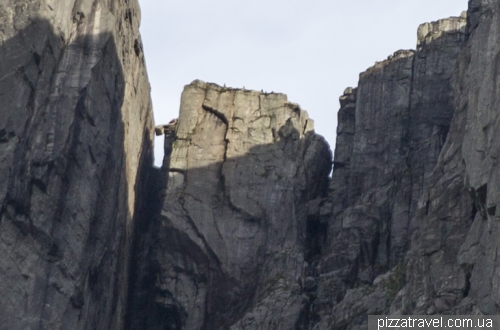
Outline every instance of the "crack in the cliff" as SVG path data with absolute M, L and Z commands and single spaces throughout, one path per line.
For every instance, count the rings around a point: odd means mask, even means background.
M 219 184 L 219 189 L 220 189 L 225 201 L 227 202 L 227 206 L 233 211 L 243 216 L 244 220 L 255 223 L 260 223 L 262 219 L 254 216 L 249 213 L 236 205 L 231 201 L 230 194 L 226 188 L 225 180 L 225 176 L 221 174 Z M 259 205 L 259 206 L 262 210 L 262 206 L 256 201 L 252 199 L 252 201 Z M 248 196 L 246 197 L 250 199 Z M 266 218 L 266 216 L 263 217 Z
M 179 173 L 185 175 L 187 174 L 187 170 L 175 168 L 169 168 L 168 171 L 174 173 Z
M 417 53 L 414 53 L 412 60 L 411 69 L 411 74 L 409 90 L 408 111 L 408 119 L 411 120 L 412 101 L 412 97 L 414 86 L 415 69 L 415 65 L 417 57 Z M 413 175 L 411 175 L 413 172 L 413 165 L 411 161 L 409 162 L 407 161 L 407 165 L 410 171 L 410 190 L 409 195 L 408 216 L 410 219 L 411 215 L 411 205 L 413 197 Z M 412 148 L 410 140 L 410 130 L 407 128 L 405 133 L 404 140 L 407 144 L 407 154 L 405 158 L 407 160 L 411 158 L 412 153 Z
M 220 165 L 219 176 L 219 188 L 226 200 L 229 207 L 234 211 L 243 215 L 247 221 L 254 222 L 260 222 L 261 219 L 257 218 L 241 208 L 235 205 L 231 200 L 230 194 L 226 188 L 225 176 L 223 172 L 224 166 L 227 160 L 227 154 L 229 141 L 227 138 L 229 127 L 229 123 L 227 118 L 224 114 L 217 110 L 205 105 L 201 105 L 203 109 L 214 115 L 223 122 L 226 126 L 226 130 L 224 136 L 224 147 L 223 160 Z M 260 109 L 260 97 L 259 99 L 259 111 Z
M 214 209 L 212 209 L 212 218 L 214 219 L 214 223 L 218 236 L 223 243 L 225 241 L 224 237 L 221 232 L 217 221 L 216 219 L 217 219 Z
M 472 273 L 474 266 L 475 265 L 466 265 L 462 267 L 465 273 L 465 283 L 463 291 L 463 298 L 468 297 L 470 291 L 471 285 L 471 281 Z
M 223 166 L 225 163 L 227 159 L 228 142 L 227 136 L 229 129 L 229 122 L 227 118 L 223 113 L 204 104 L 203 103 L 202 107 L 204 110 L 214 115 L 224 123 L 226 128 L 224 134 L 224 146 L 223 161 L 220 168 L 220 176 L 222 176 L 222 172 Z
M 204 104 L 203 103 L 202 108 L 208 112 L 213 114 L 219 119 L 227 126 L 228 126 L 228 120 L 225 115 L 219 111 L 208 106 Z
M 195 222 L 190 215 L 188 210 L 185 205 L 185 202 L 180 203 L 184 212 L 186 220 L 190 225 L 194 231 L 197 237 L 202 241 L 205 248 L 211 258 L 215 261 L 217 266 L 217 270 L 222 273 L 223 273 L 221 265 L 222 264 L 220 260 L 217 255 L 210 246 L 205 237 L 199 230 Z

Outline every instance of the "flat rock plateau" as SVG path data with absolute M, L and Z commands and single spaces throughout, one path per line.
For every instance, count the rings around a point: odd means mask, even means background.
M 302 108 L 282 94 L 229 88 L 197 80 L 184 87 L 178 120 L 155 127 L 139 29 L 140 11 L 137 0 L 6 0 L 0 3 L 0 270 L 0 328 L 10 330 L 114 329 L 119 330 L 286 330 L 367 329 L 367 315 L 500 314 L 500 262 L 497 258 L 500 217 L 495 214 L 500 200 L 500 84 L 500 0 L 470 0 L 468 10 L 461 15 L 419 25 L 416 50 L 400 50 L 360 74 L 358 86 L 346 88 L 340 99 L 335 153 L 314 129 L 314 122 Z M 153 135 L 165 135 L 163 167 L 153 167 Z

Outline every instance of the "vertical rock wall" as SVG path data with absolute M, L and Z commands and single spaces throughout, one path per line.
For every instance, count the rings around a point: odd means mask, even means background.
M 447 136 L 454 112 L 454 101 L 452 91 L 452 78 L 456 62 L 465 42 L 466 20 L 464 16 L 421 25 L 418 31 L 417 51 L 400 51 L 361 74 L 358 88 L 346 90 L 340 101 L 338 134 L 330 196 L 333 206 L 332 216 L 329 221 L 328 238 L 319 263 L 317 297 L 313 305 L 316 318 L 320 320 L 315 329 L 354 327 L 364 323 L 367 314 L 379 314 L 388 313 L 396 296 L 407 280 L 407 258 L 410 247 L 418 238 L 422 223 L 414 217 L 429 186 L 432 174 Z M 455 210 L 461 214 L 468 208 Z M 445 196 L 451 200 L 455 196 Z
M 464 119 L 463 107 L 459 105 L 462 93 L 457 87 L 462 77 L 460 71 L 468 45 L 464 43 L 462 50 L 455 63 L 449 66 L 454 70 L 453 79 L 446 86 L 429 83 L 424 80 L 420 82 L 421 86 L 429 85 L 424 90 L 436 100 L 433 108 L 424 94 L 416 94 L 413 101 L 416 108 L 420 110 L 414 117 L 412 123 L 414 131 L 412 164 L 413 182 L 412 202 L 411 206 L 412 220 L 410 235 L 411 243 L 406 265 L 407 275 L 405 279 L 407 283 L 397 295 L 391 307 L 391 312 L 419 314 L 451 314 L 458 313 L 455 309 L 467 290 L 466 274 L 457 260 L 457 253 L 470 226 L 473 209 L 471 200 L 466 188 L 463 174 L 464 166 L 461 151 L 463 141 Z M 437 21 L 431 25 L 422 25 L 419 30 L 420 42 L 425 48 L 427 44 L 435 45 L 445 52 L 449 52 L 450 48 L 442 44 L 448 39 L 439 36 L 439 25 Z M 442 62 L 427 55 L 425 64 L 430 61 L 433 65 L 432 75 L 437 76 Z M 451 100 L 437 96 L 442 91 L 454 96 Z M 421 133 L 432 132 L 431 138 L 423 138 Z M 432 126 L 429 120 L 424 118 L 433 118 Z
M 468 27 L 469 39 L 457 63 L 453 86 L 455 98 L 455 113 L 447 140 L 439 157 L 438 163 L 429 182 L 429 188 L 419 206 L 414 222 L 419 230 L 414 235 L 409 266 L 411 270 L 409 283 L 399 295 L 400 303 L 393 306 L 402 311 L 410 310 L 423 313 L 498 314 L 500 298 L 498 291 L 500 277 L 497 270 L 498 230 L 496 206 L 499 202 L 499 189 L 497 156 L 499 150 L 496 135 L 498 128 L 498 90 L 496 81 L 498 76 L 500 31 L 499 24 L 498 1 L 469 1 Z
M 327 190 L 327 178 L 331 164 L 331 153 L 324 139 L 314 134 L 312 121 L 298 105 L 288 102 L 285 95 L 226 88 L 194 80 L 183 92 L 179 119 L 168 170 L 168 181 L 158 231 L 157 245 L 151 259 L 158 264 L 155 288 L 155 305 L 149 308 L 150 316 L 155 322 L 145 320 L 142 326 L 152 329 L 289 329 L 295 327 L 302 305 L 301 287 L 303 280 L 308 202 L 323 196 Z
M 0 201 L 0 320 L 4 329 L 122 329 L 127 301 L 129 256 L 131 247 L 137 182 L 143 167 L 151 167 L 152 130 L 153 126 L 148 84 L 138 29 L 140 14 L 137 2 L 124 0 L 100 1 L 6 0 L 0 4 Z
M 498 134 L 500 128 L 498 111 L 500 104 L 498 83 L 500 59 L 500 24 L 499 1 L 484 2 L 470 1 L 471 38 L 467 50 L 460 64 L 463 71 L 456 88 L 461 94 L 457 107 L 466 110 L 467 116 L 462 154 L 465 165 L 465 182 L 474 202 L 475 214 L 474 221 L 467 234 L 465 243 L 461 246 L 458 260 L 466 272 L 466 289 L 463 296 L 470 298 L 471 302 L 463 305 L 469 305 L 469 309 L 476 309 L 483 314 L 500 314 L 500 276 L 498 262 L 499 212 L 496 206 L 500 204 L 500 183 L 498 158 L 500 149 Z M 473 25 L 478 16 L 482 20 L 477 25 Z
M 196 81 L 185 88 L 176 135 L 168 138 L 165 172 L 168 176 L 162 211 L 152 235 L 154 248 L 149 251 L 146 263 L 155 265 L 144 271 L 145 279 L 142 290 L 146 307 L 138 314 L 142 328 L 161 329 L 325 329 L 366 327 L 366 314 L 495 313 L 494 280 L 486 291 L 480 283 L 495 277 L 494 270 L 486 261 L 496 250 L 491 238 L 480 244 L 487 231 L 493 232 L 496 206 L 494 188 L 494 161 L 482 156 L 494 152 L 493 133 L 487 133 L 494 124 L 494 115 L 480 116 L 476 107 L 490 107 L 493 83 L 484 88 L 483 104 L 475 97 L 483 78 L 494 80 L 494 75 L 475 69 L 486 54 L 470 50 L 488 46 L 488 38 L 475 36 L 493 32 L 488 20 L 494 18 L 491 7 L 471 4 L 468 23 L 465 15 L 421 25 L 418 30 L 417 50 L 398 52 L 361 74 L 358 88 L 347 88 L 340 101 L 338 136 L 329 195 L 325 197 L 328 150 L 310 131 L 308 120 L 300 109 L 279 95 L 229 89 Z M 471 150 L 482 144 L 479 158 Z
M 333 214 L 328 227 L 329 246 L 323 249 L 319 270 L 317 296 L 313 305 L 318 321 L 314 329 L 365 327 L 366 314 L 498 314 L 498 275 L 496 271 L 497 240 L 496 209 L 498 202 L 497 154 L 499 147 L 496 141 L 498 97 L 497 78 L 499 31 L 498 1 L 470 1 L 466 25 L 466 16 L 424 24 L 419 27 L 417 49 L 410 62 L 398 67 L 398 56 L 401 52 L 361 74 L 358 89 L 347 89 L 341 99 L 338 135 L 330 197 L 333 203 Z

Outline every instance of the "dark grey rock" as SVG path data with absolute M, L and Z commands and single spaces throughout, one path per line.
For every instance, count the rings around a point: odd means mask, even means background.
M 65 3 L 29 0 L 22 3 L 10 1 L 0 4 L 0 251 L 0 320 L 4 329 L 129 329 L 133 330 L 366 329 L 367 314 L 498 314 L 500 302 L 498 264 L 498 206 L 500 199 L 498 108 L 499 0 L 470 0 L 468 14 L 420 25 L 416 50 L 401 50 L 362 73 L 357 88 L 347 88 L 341 97 L 332 178 L 328 178 L 332 163 L 328 145 L 313 129 L 313 122 L 302 108 L 286 99 L 286 95 L 223 87 L 196 80 L 184 88 L 178 121 L 154 127 L 139 32 L 139 11 L 136 1 L 72 1 Z M 152 167 L 152 134 L 165 135 L 165 155 L 161 170 Z
M 167 137 L 165 147 L 170 151 L 165 168 L 168 176 L 163 206 L 159 220 L 157 242 L 149 262 L 157 264 L 156 281 L 153 288 L 155 307 L 146 312 L 148 329 L 152 328 L 215 329 L 291 329 L 297 321 L 302 305 L 301 280 L 305 275 L 304 247 L 307 240 L 308 203 L 326 195 L 332 154 L 323 138 L 314 134 L 312 121 L 298 105 L 288 102 L 285 95 L 227 88 L 194 80 L 183 92 L 179 119 L 173 140 Z
M 137 1 L 16 1 L 6 0 L 0 4 L 0 253 L 0 317 L 2 329 L 123 329 L 127 307 L 129 283 L 128 273 L 134 224 L 136 185 L 145 169 L 151 166 L 153 124 L 147 79 L 143 56 L 134 54 L 134 42 L 141 43 L 138 32 L 139 10 Z
M 421 244 L 431 254 L 443 246 L 442 230 L 435 227 L 428 231 L 422 228 L 422 222 L 427 223 L 427 213 L 421 220 L 423 201 L 432 182 L 437 177 L 434 171 L 447 137 L 455 110 L 451 83 L 456 62 L 465 42 L 466 18 L 459 17 L 421 25 L 418 32 L 418 46 L 416 51 L 399 51 L 361 74 L 358 88 L 346 90 L 340 100 L 338 135 L 329 199 L 333 202 L 333 214 L 328 223 L 328 239 L 321 253 L 318 292 L 318 297 L 315 303 L 320 320 L 316 328 L 349 328 L 366 327 L 366 319 L 359 319 L 360 315 L 400 312 L 401 299 L 417 301 L 422 297 L 421 288 L 405 286 L 407 282 L 421 280 L 424 275 L 413 268 L 417 258 L 412 247 Z M 442 311 L 449 311 L 456 300 L 454 296 L 449 299 L 439 298 L 433 306 Z M 447 292 L 463 284 L 459 280 L 449 285 L 432 278 L 432 284 L 437 283 Z M 451 272 L 461 273 L 459 265 L 443 269 L 439 276 L 443 277 Z M 356 288 L 361 287 L 369 288 L 373 282 L 377 285 L 378 296 Z M 402 312 L 417 314 L 426 311 L 409 307 Z M 433 241 L 424 242 L 420 236 L 424 230 Z M 455 199 L 455 195 L 446 193 L 442 198 Z M 460 214 L 468 212 L 466 207 L 454 211 Z M 372 310 L 373 303 L 378 306 L 376 311 Z M 379 302 L 371 301 L 376 296 Z M 454 245 L 450 238 L 450 248 Z

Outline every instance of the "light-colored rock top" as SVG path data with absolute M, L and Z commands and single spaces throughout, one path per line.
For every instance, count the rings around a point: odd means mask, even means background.
M 244 155 L 252 146 L 275 143 L 279 138 L 279 129 L 291 120 L 300 137 L 309 132 L 313 131 L 314 123 L 309 117 L 306 111 L 302 110 L 298 104 L 288 102 L 286 94 L 277 93 L 264 93 L 251 90 L 227 88 L 211 83 L 196 80 L 186 86 L 182 96 L 177 138 L 181 140 L 188 140 L 192 138 L 196 128 L 204 117 L 199 115 L 205 112 L 211 113 L 221 120 L 227 127 L 225 139 L 229 141 L 227 157 L 234 157 Z M 180 158 L 174 158 L 171 166 L 175 168 L 177 164 L 175 160 Z
M 299 105 L 289 102 L 286 95 L 223 87 L 196 80 L 185 87 L 181 99 L 180 112 L 168 168 L 168 180 L 162 212 L 162 227 L 159 231 L 159 241 L 166 246 L 158 250 L 167 257 L 161 257 L 158 292 L 168 292 L 175 298 L 179 310 L 188 311 L 178 317 L 185 317 L 185 329 L 227 329 L 244 315 L 230 315 L 223 306 L 206 305 L 215 299 L 226 302 L 236 311 L 249 311 L 243 322 L 260 329 L 292 329 L 300 312 L 302 298 L 298 293 L 297 281 L 303 275 L 304 257 L 302 248 L 304 243 L 308 202 L 326 192 L 331 162 L 331 154 L 325 140 L 314 133 L 312 121 Z M 207 259 L 213 268 L 207 269 L 203 264 Z M 195 266 L 186 266 L 188 258 Z M 174 232 L 177 242 L 170 240 Z M 276 287 L 277 280 L 284 287 Z M 160 294 L 157 301 L 164 301 Z M 182 271 L 189 268 L 189 274 Z
M 366 74 L 370 73 L 374 71 L 382 68 L 391 63 L 400 59 L 408 58 L 414 56 L 415 52 L 414 50 L 398 50 L 384 60 L 375 62 L 375 64 L 367 69 L 367 70 L 361 73 L 360 74 L 360 79 Z
M 443 34 L 457 32 L 465 33 L 467 25 L 467 15 L 465 11 L 458 17 L 452 17 L 428 23 L 424 23 L 419 26 L 417 33 L 417 47 L 421 46 L 425 43 L 430 43 L 441 37 Z M 360 74 L 360 78 L 366 74 L 382 68 L 391 63 L 400 59 L 411 57 L 415 54 L 415 50 L 398 50 L 384 60 L 375 62 L 375 64 Z
M 465 11 L 461 16 L 457 17 L 452 17 L 428 23 L 424 23 L 420 25 L 417 31 L 417 47 L 425 43 L 429 43 L 441 37 L 445 33 L 460 32 L 465 33 L 467 25 L 467 15 Z

